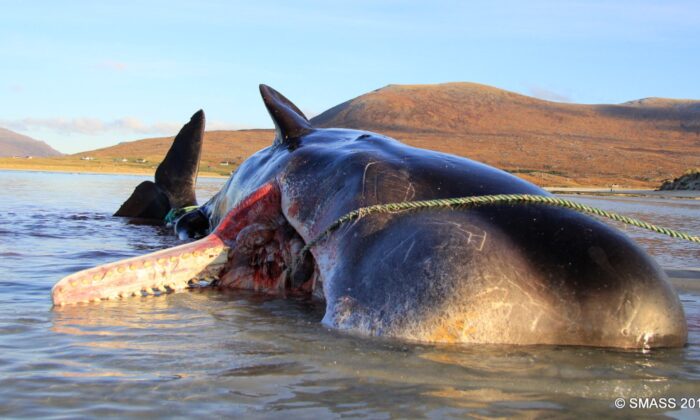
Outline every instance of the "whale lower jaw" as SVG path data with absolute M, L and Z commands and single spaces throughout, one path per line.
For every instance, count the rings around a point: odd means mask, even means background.
M 302 275 L 302 281 L 290 282 L 290 266 L 293 259 L 304 245 L 303 240 L 285 219 L 281 211 L 279 189 L 275 183 L 268 183 L 251 194 L 227 214 L 214 232 L 200 240 L 148 254 L 98 266 L 69 275 L 56 283 L 52 290 L 52 303 L 57 306 L 180 291 L 198 285 L 203 281 L 219 287 L 250 289 L 275 294 L 291 291 L 309 292 L 317 272 L 313 268 Z
M 202 280 L 210 281 L 217 277 L 226 262 L 230 248 L 217 236 L 211 235 L 201 240 L 141 256 L 102 265 L 72 274 L 59 281 L 52 289 L 52 303 L 59 306 L 69 304 L 95 302 L 104 300 L 164 293 L 183 290 Z

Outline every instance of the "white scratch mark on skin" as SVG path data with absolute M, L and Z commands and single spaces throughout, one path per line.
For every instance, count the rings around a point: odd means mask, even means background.
M 379 201 L 378 190 L 379 175 L 383 175 L 387 172 L 385 171 L 383 171 L 379 173 L 381 174 L 376 174 L 374 178 L 374 192 L 375 200 Z
M 624 329 L 628 331 L 630 330 L 631 326 L 638 314 L 640 305 L 633 305 L 634 309 L 628 318 L 627 322 L 626 323 L 623 328 Z
M 362 197 L 364 200 L 365 196 L 365 190 L 366 178 L 367 172 L 369 167 L 378 162 L 370 162 L 365 166 L 362 179 Z M 375 187 L 375 194 L 376 192 L 376 185 Z M 376 176 L 375 178 L 375 183 L 376 181 Z
M 540 312 L 531 324 L 530 329 L 531 332 L 534 332 L 543 314 L 544 313 Z
M 415 197 L 415 189 L 412 183 L 410 182 L 409 181 L 406 191 L 405 196 L 403 201 L 409 201 Z M 410 197 L 409 195 L 410 192 Z
M 487 235 L 486 231 L 485 233 L 484 231 L 483 235 L 473 235 L 473 237 L 477 238 L 481 238 L 481 242 L 477 245 L 476 244 L 476 248 L 478 251 L 482 251 L 486 241 Z M 470 236 L 469 241 L 470 244 L 472 240 L 472 236 Z
M 487 238 L 487 232 L 482 230 L 482 233 L 477 232 L 473 232 L 465 228 L 462 224 L 454 222 L 448 221 L 442 222 L 431 222 L 439 225 L 444 225 L 446 224 L 454 226 L 454 231 L 459 234 L 466 238 L 467 244 L 473 246 L 475 250 L 479 251 L 483 251 L 484 246 Z
M 416 241 L 414 239 L 406 252 L 405 257 L 404 255 L 403 263 L 405 263 L 406 262 L 409 255 L 412 250 L 413 246 L 414 246 Z
M 415 239 L 412 238 L 414 238 L 416 234 L 414 233 L 409 236 L 401 241 L 389 251 L 385 254 L 385 257 L 389 256 L 397 250 L 401 248 L 404 244 L 413 239 L 413 242 L 410 247 L 411 248 L 413 247 L 413 243 L 415 243 Z
M 510 278 L 506 278 L 505 281 L 520 292 L 529 299 L 529 302 L 533 307 L 541 309 L 537 317 L 540 318 L 545 314 L 552 320 L 561 325 L 573 325 L 575 321 L 571 319 L 568 313 L 561 313 L 550 307 L 544 302 L 532 296 L 532 294 L 526 290 L 520 285 Z

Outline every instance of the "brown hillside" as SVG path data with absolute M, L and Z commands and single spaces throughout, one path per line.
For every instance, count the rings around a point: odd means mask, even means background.
M 649 186 L 700 164 L 700 101 L 649 98 L 618 105 L 584 105 L 549 102 L 482 85 L 470 83 L 451 83 L 438 85 L 391 85 L 353 99 L 330 109 L 312 120 L 316 126 L 362 128 L 388 134 L 410 144 L 466 156 L 519 174 L 541 184 L 581 184 L 596 185 L 617 184 Z
M 123 142 L 114 146 L 71 155 L 49 158 L 20 159 L 0 158 L 0 168 L 22 170 L 42 170 L 78 172 L 152 174 L 165 155 L 172 142 L 173 137 L 165 137 Z M 242 130 L 240 131 L 214 131 L 206 132 L 199 174 L 206 176 L 227 176 L 248 156 L 258 150 L 270 145 L 274 137 L 274 130 Z M 221 162 L 229 162 L 223 166 Z
M 61 155 L 61 153 L 54 149 L 44 142 L 17 133 L 0 127 L 0 157 L 25 156 L 38 156 L 40 157 Z
M 253 153 L 271 144 L 274 137 L 274 130 L 241 130 L 237 131 L 206 131 L 199 172 L 213 174 L 228 175 L 234 169 L 246 158 Z M 172 142 L 173 137 L 140 140 L 120 143 L 114 146 L 76 154 L 71 159 L 90 156 L 97 162 L 111 163 L 125 159 L 129 160 L 125 164 L 138 171 L 138 168 L 149 168 L 154 169 L 164 157 Z M 134 162 L 137 158 L 148 161 L 144 163 Z M 230 162 L 229 165 L 222 165 L 223 162 Z

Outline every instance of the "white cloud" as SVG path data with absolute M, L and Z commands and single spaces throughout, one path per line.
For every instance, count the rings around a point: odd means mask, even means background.
M 128 67 L 126 63 L 118 61 L 112 60 L 105 60 L 98 63 L 96 67 L 103 69 L 121 72 L 125 71 Z
M 77 134 L 84 135 L 118 134 L 133 135 L 174 135 L 182 128 L 184 122 L 159 121 L 151 123 L 147 123 L 135 117 L 128 116 L 112 120 L 106 120 L 90 117 L 66 118 L 33 118 L 11 119 L 0 119 L 0 127 L 8 128 L 15 131 L 32 132 L 43 130 L 65 135 Z M 206 130 L 238 130 L 250 127 L 223 121 L 207 121 Z
M 572 102 L 571 95 L 559 93 L 549 89 L 539 86 L 530 86 L 528 90 L 530 95 L 535 97 L 541 99 L 558 102 Z
M 19 131 L 27 131 L 46 130 L 64 134 L 79 134 L 94 135 L 106 133 L 135 134 L 165 134 L 176 133 L 181 127 L 182 123 L 164 122 L 146 123 L 134 117 L 125 117 L 109 121 L 102 120 L 98 118 L 86 117 L 80 117 L 76 118 L 44 118 L 0 119 L 0 126 Z

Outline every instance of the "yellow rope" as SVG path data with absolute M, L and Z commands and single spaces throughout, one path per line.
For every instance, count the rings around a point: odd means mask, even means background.
M 414 211 L 435 208 L 444 208 L 461 209 L 486 205 L 524 203 L 533 203 L 568 208 L 584 213 L 592 214 L 680 239 L 700 244 L 700 237 L 662 227 L 615 213 L 606 211 L 565 199 L 549 196 L 522 194 L 502 194 L 494 195 L 440 199 L 431 200 L 381 204 L 360 208 L 350 212 L 338 219 L 306 245 L 299 254 L 300 258 L 314 246 L 343 224 L 374 213 L 387 213 L 399 211 Z
M 185 214 L 198 208 L 198 206 L 189 206 L 181 208 L 171 208 L 164 218 L 164 222 L 167 224 L 171 224 L 175 222 L 179 218 Z

